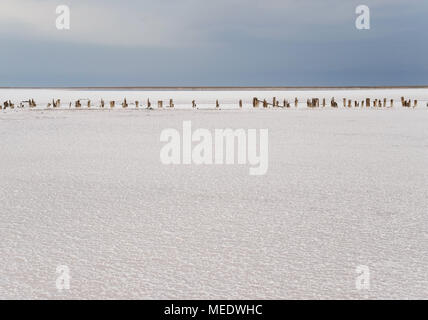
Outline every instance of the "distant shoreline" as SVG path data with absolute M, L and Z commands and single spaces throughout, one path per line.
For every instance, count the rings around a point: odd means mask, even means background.
M 279 86 L 267 87 L 263 86 L 259 87 L 254 86 L 203 86 L 199 87 L 183 86 L 157 86 L 125 87 L 127 86 L 120 87 L 98 86 L 90 87 L 0 87 L 0 89 L 28 89 L 35 90 L 39 89 L 42 90 L 46 89 L 51 90 L 96 90 L 119 91 L 124 91 L 128 90 L 133 91 L 205 91 L 283 91 L 293 91 L 316 90 L 353 90 L 376 89 L 428 89 L 428 85 L 426 86 L 346 86 L 342 87 L 338 86 L 311 86 L 307 87 L 293 86 Z

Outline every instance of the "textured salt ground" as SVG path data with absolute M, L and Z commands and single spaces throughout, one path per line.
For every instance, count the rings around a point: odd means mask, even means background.
M 119 110 L 111 111 L 22 111 L 0 113 L 0 298 L 191 298 L 386 298 L 428 298 L 428 219 L 427 215 L 428 199 L 428 113 L 426 109 L 396 110 L 326 110 L 146 111 Z M 269 128 L 269 170 L 265 176 L 249 176 L 247 166 L 166 166 L 159 163 L 160 133 L 165 128 L 181 128 L 183 120 L 191 120 L 193 128 Z M 360 292 L 355 289 L 356 265 L 368 265 L 371 273 L 371 291 Z M 71 290 L 59 293 L 55 286 L 57 265 L 68 265 L 71 271 Z

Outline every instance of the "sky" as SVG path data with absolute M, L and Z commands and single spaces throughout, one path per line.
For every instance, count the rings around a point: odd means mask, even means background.
M 428 85 L 428 0 L 218 0 L 214 1 L 200 0 L 0 0 L 0 86 L 54 87 L 71 86 L 399 86 Z M 355 12 L 358 5 L 367 5 L 370 10 L 370 30 L 356 29 L 355 21 L 359 15 Z M 59 30 L 56 27 L 58 5 L 67 5 L 70 9 L 70 30 Z

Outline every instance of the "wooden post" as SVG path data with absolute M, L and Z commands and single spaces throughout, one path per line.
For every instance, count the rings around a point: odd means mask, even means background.
M 414 100 L 414 107 L 417 107 L 418 101 L 419 100 Z
M 128 104 L 126 98 L 124 98 L 124 100 L 122 104 L 122 106 L 123 108 L 127 108 L 128 106 Z
M 273 104 L 272 102 L 273 107 L 276 107 L 276 97 L 273 97 Z
M 149 99 L 147 99 L 147 108 L 151 108 L 151 103 Z
M 390 107 L 393 107 L 394 100 L 392 98 L 390 101 Z
M 88 100 L 87 105 L 88 108 L 92 107 L 91 106 L 91 102 L 92 101 Z
M 327 99 L 323 98 L 322 105 L 324 108 L 326 105 L 326 100 Z
M 255 97 L 253 97 L 253 108 L 259 107 L 258 106 L 258 99 Z
M 242 108 L 243 104 L 241 98 L 239 101 L 239 107 Z
M 346 98 L 344 98 L 343 101 L 343 106 L 346 107 Z
M 220 101 L 216 100 L 216 108 L 218 109 L 220 106 L 219 102 Z
M 196 104 L 195 100 L 192 100 L 192 107 L 195 108 L 196 108 Z
M 311 102 L 310 103 L 311 107 L 319 107 L 319 99 L 317 98 L 312 98 Z
M 139 101 L 135 101 L 135 105 L 138 110 L 139 107 Z
M 158 108 L 163 108 L 163 101 L 162 100 L 158 100 Z
M 101 108 L 104 108 L 105 104 L 104 100 L 102 98 L 101 100 Z
M 174 108 L 174 106 L 173 99 L 170 99 L 169 102 L 169 106 L 170 108 Z
M 298 99 L 296 96 L 294 103 L 295 103 L 295 107 L 298 107 Z

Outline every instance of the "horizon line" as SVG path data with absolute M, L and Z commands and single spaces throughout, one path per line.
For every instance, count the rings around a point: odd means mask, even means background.
M 54 89 L 77 90 L 97 90 L 101 89 L 114 90 L 171 90 L 184 91 L 189 90 L 193 91 L 200 90 L 291 90 L 295 89 L 299 90 L 306 89 L 310 90 L 329 89 L 403 89 L 428 89 L 428 85 L 416 85 L 414 86 L 57 86 L 59 87 L 51 86 L 0 86 L 0 89 Z

